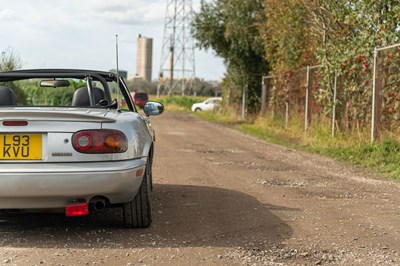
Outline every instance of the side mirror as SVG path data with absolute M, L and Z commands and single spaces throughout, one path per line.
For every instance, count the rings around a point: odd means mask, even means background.
M 148 116 L 156 116 L 161 114 L 164 112 L 164 108 L 163 104 L 156 102 L 155 102 L 150 101 L 146 103 L 143 108 L 144 113 Z

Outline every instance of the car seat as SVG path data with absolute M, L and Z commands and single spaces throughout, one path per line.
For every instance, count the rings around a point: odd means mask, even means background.
M 75 107 L 89 107 L 90 105 L 90 100 L 87 87 L 81 87 L 74 92 L 71 105 Z M 95 105 L 99 103 L 101 100 L 105 99 L 105 95 L 103 90 L 97 87 L 92 87 L 92 93 L 94 94 L 95 104 Z
M 8 87 L 0 86 L 0 106 L 16 106 L 17 104 L 16 96 L 12 89 Z

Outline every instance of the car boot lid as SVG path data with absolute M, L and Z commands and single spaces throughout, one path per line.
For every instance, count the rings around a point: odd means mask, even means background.
M 15 107 L 11 108 L 5 109 L 0 109 L 0 114 L 1 120 L 19 120 L 42 121 L 44 120 L 49 121 L 61 121 L 84 122 L 101 122 L 99 123 L 115 122 L 116 120 L 117 113 L 113 111 L 106 109 L 84 108 L 65 108 L 65 109 L 57 107 L 58 108 L 38 107 L 34 108 L 30 107 Z

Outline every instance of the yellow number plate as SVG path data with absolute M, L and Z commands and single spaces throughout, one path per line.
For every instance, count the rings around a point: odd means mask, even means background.
M 42 155 L 42 134 L 0 134 L 0 160 L 40 160 Z

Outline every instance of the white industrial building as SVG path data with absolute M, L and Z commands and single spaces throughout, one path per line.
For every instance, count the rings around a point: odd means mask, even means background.
M 140 33 L 137 39 L 137 51 L 136 58 L 137 56 L 136 69 L 136 75 L 137 77 L 141 77 L 150 82 L 152 81 L 152 65 L 153 43 L 153 39 L 151 38 L 143 37 Z

